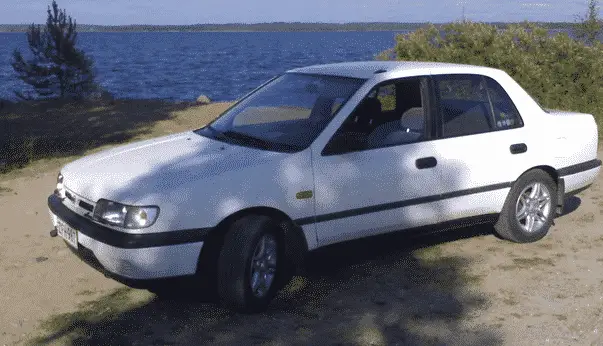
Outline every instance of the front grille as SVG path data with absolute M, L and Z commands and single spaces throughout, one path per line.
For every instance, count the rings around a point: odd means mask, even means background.
M 65 191 L 65 196 L 74 203 L 75 203 L 76 199 L 74 195 L 68 191 Z
M 82 201 L 80 201 L 79 204 L 80 207 L 90 212 L 93 212 L 94 206 L 86 202 Z
M 95 203 L 84 198 L 80 196 L 71 190 L 65 187 L 65 195 L 66 199 L 64 200 L 64 204 L 73 211 L 80 215 L 84 216 L 88 216 L 89 214 L 93 212 Z

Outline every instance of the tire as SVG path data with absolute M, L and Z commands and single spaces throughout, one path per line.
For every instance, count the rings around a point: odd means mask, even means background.
M 285 270 L 284 241 L 276 223 L 266 216 L 245 216 L 236 221 L 229 227 L 218 260 L 217 284 L 220 298 L 224 305 L 236 311 L 248 313 L 260 312 L 265 310 L 278 291 L 285 284 L 283 279 L 287 277 Z M 259 258 L 257 262 L 253 263 L 253 258 Z M 252 276 L 257 279 L 252 281 Z M 265 251 L 262 255 L 262 247 Z M 264 282 L 261 278 L 266 278 Z
M 528 243 L 537 241 L 543 238 L 548 232 L 553 222 L 557 203 L 557 187 L 552 177 L 545 172 L 539 169 L 534 169 L 521 176 L 513 185 L 504 205 L 498 220 L 495 225 L 495 229 L 499 236 L 507 240 L 518 243 Z M 539 198 L 532 198 L 535 196 Z

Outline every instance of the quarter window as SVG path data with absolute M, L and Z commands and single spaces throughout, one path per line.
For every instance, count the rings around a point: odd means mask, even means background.
M 496 129 L 502 129 L 518 127 L 523 125 L 520 115 L 518 111 L 508 95 L 502 87 L 494 80 L 488 77 L 484 77 L 486 81 L 492 107 Z

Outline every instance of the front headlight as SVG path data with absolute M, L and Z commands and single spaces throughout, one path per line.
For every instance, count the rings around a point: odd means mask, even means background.
M 107 200 L 102 199 L 97 202 L 93 212 L 94 218 L 102 222 L 116 226 L 133 229 L 145 228 L 151 226 L 156 220 L 159 213 L 159 208 L 155 206 L 143 206 L 145 207 L 130 206 Z

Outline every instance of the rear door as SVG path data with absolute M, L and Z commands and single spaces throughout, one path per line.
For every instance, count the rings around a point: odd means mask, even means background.
M 492 78 L 480 75 L 466 74 L 433 75 L 433 82 L 436 101 L 436 130 L 438 139 L 434 141 L 434 149 L 437 153 L 438 166 L 442 174 L 442 197 L 439 202 L 438 208 L 446 219 L 456 219 L 500 212 L 512 183 L 518 176 L 521 170 L 528 165 L 529 155 L 522 119 L 517 109 L 503 88 Z

